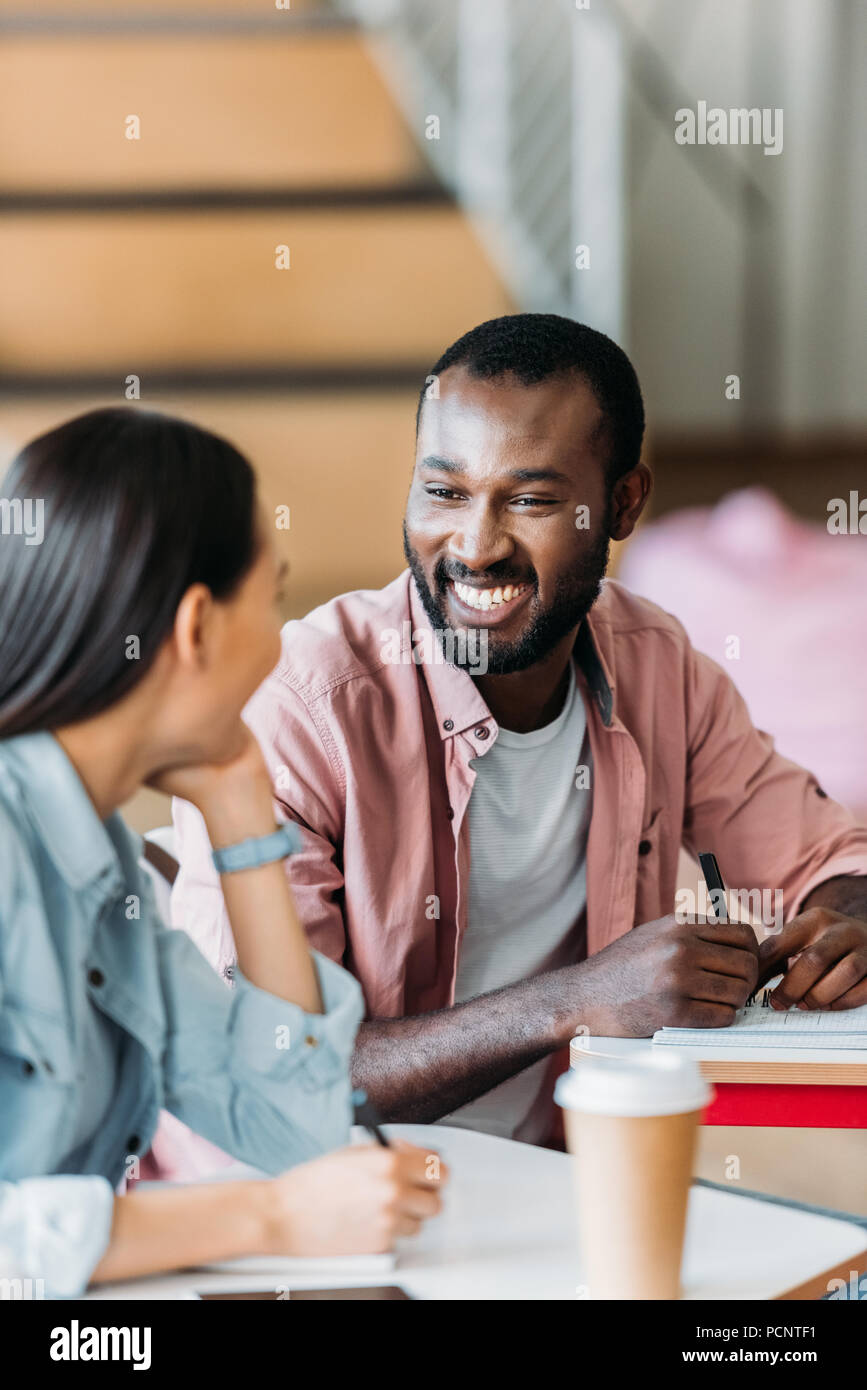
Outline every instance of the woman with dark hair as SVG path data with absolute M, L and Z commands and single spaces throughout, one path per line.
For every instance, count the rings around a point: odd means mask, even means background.
M 278 566 L 248 464 L 230 444 L 189 424 L 151 412 L 120 408 L 94 411 L 41 436 L 19 453 L 4 481 L 0 545 L 0 1250 L 19 1277 L 41 1278 L 49 1294 L 74 1295 L 94 1283 L 249 1254 L 336 1254 L 386 1250 L 397 1233 L 412 1232 L 440 1206 L 420 1149 L 362 1146 L 316 1157 L 348 1139 L 351 1116 L 349 1061 L 362 1008 L 359 987 L 349 974 L 308 948 L 281 862 L 295 848 L 291 826 L 276 826 L 268 773 L 240 712 L 279 656 Z M 139 859 L 141 844 L 116 811 L 143 784 L 180 796 L 196 805 L 207 825 L 237 946 L 239 967 L 231 990 L 220 981 L 184 932 L 162 927 Z M 133 1156 L 146 1152 L 161 1106 L 235 1157 L 277 1176 L 268 1180 L 115 1194 Z

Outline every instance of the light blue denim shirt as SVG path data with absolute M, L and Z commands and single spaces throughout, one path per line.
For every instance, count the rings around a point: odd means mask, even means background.
M 127 1172 L 130 1157 L 147 1152 L 161 1106 L 240 1160 L 274 1173 L 348 1141 L 351 1122 L 350 1056 L 363 1009 L 359 985 L 349 974 L 317 953 L 316 960 L 325 1013 L 314 1016 L 254 986 L 237 970 L 234 989 L 228 990 L 184 932 L 165 928 L 157 916 L 147 875 L 140 867 L 141 840 L 115 815 L 101 822 L 75 770 L 53 735 L 42 733 L 0 741 L 0 1276 L 42 1279 L 49 1297 L 80 1294 L 109 1242 L 115 1188 Z

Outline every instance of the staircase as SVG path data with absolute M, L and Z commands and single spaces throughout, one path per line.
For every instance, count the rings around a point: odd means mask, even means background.
M 266 505 L 291 508 L 291 531 L 277 534 L 291 562 L 289 617 L 346 588 L 385 584 L 402 565 L 400 523 L 412 459 L 415 400 L 426 371 L 445 346 L 474 323 L 512 309 L 512 299 L 465 213 L 426 162 L 353 17 L 297 0 L 286 10 L 234 0 L 153 0 L 149 6 L 90 0 L 0 2 L 0 434 L 5 455 L 35 434 L 93 405 L 123 402 L 129 378 L 139 378 L 141 405 L 175 411 L 229 436 L 255 464 Z

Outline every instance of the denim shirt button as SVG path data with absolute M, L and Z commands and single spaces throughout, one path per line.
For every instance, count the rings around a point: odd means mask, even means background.
M 24 1061 L 22 1064 L 22 1068 L 24 1075 L 30 1077 L 35 1073 L 36 1069 L 33 1063 L 29 1061 Z
M 99 969 L 93 968 L 88 973 L 88 982 L 95 987 L 99 987 L 103 985 L 104 981 L 104 975 Z

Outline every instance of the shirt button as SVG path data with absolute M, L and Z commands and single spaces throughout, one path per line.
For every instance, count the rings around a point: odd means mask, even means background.
M 29 1061 L 24 1061 L 22 1065 L 22 1069 L 25 1076 L 31 1076 L 35 1073 L 36 1067 Z
M 443 723 L 443 728 L 447 731 L 452 731 L 454 728 L 454 721 L 451 719 L 446 719 Z
M 454 819 L 455 813 L 453 808 L 450 805 L 447 810 L 447 817 L 450 821 Z
M 489 730 L 484 726 L 479 726 L 474 730 L 474 734 L 477 739 L 481 741 L 487 739 L 489 735 Z
M 140 1137 L 134 1134 L 135 1135 L 130 1136 L 127 1142 L 127 1153 L 130 1155 L 135 1154 L 139 1147 L 141 1142 Z
M 305 1038 L 305 1044 L 309 1047 L 314 1047 L 318 1045 L 318 1040 L 315 1036 L 311 1035 L 307 1035 Z
M 104 975 L 99 969 L 93 968 L 88 973 L 88 979 L 91 985 L 98 987 L 102 986 L 104 982 Z
M 652 846 L 650 840 L 645 839 L 640 842 L 638 848 L 639 855 L 645 856 L 651 852 Z

